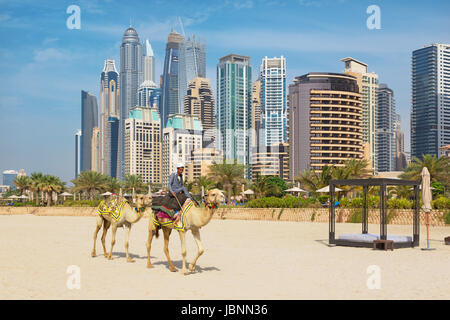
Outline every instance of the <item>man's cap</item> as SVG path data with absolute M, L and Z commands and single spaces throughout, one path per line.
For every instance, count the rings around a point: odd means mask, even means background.
M 184 164 L 180 162 L 181 163 L 178 163 L 176 167 L 179 168 L 183 167 L 184 169 Z

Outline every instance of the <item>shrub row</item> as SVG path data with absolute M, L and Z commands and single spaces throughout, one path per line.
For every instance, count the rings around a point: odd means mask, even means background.
M 317 207 L 321 207 L 321 205 L 316 198 L 309 198 L 305 199 L 292 196 L 288 196 L 283 198 L 273 197 L 269 197 L 261 198 L 250 200 L 247 204 L 247 208 L 296 208 Z

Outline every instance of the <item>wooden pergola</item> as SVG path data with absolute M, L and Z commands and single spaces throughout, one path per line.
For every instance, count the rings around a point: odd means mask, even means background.
M 411 242 L 402 242 L 396 243 L 396 247 L 414 247 L 419 245 L 419 227 L 420 223 L 419 218 L 419 191 L 420 181 L 414 181 L 397 179 L 382 178 L 370 179 L 359 179 L 337 180 L 330 180 L 330 203 L 334 205 L 335 187 L 338 186 L 363 186 L 363 203 L 362 226 L 362 234 L 368 234 L 368 203 L 367 198 L 369 186 L 380 186 L 380 240 L 387 240 L 386 206 L 387 198 L 387 186 L 394 185 L 409 185 L 414 187 L 414 195 L 413 208 L 414 212 L 413 223 L 413 237 Z M 372 247 L 372 243 L 368 242 L 354 240 L 340 239 L 335 239 L 335 206 L 330 204 L 329 221 L 329 244 L 345 246 L 368 247 Z

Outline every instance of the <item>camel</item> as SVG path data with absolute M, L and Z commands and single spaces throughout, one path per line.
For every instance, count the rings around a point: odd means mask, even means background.
M 129 235 L 133 224 L 138 222 L 143 216 L 147 210 L 151 211 L 151 194 L 149 188 L 149 194 L 145 195 L 139 194 L 136 197 L 136 208 L 132 208 L 127 201 L 122 210 L 122 214 L 117 222 L 111 215 L 105 214 L 98 214 L 96 228 L 94 234 L 94 244 L 91 256 L 96 257 L 96 241 L 98 233 L 103 224 L 103 231 L 101 239 L 104 252 L 104 256 L 110 260 L 112 260 L 112 252 L 115 241 L 116 232 L 118 227 L 126 227 L 127 231 L 125 245 L 127 262 L 135 262 L 135 260 L 130 258 L 128 249 L 129 247 Z M 111 249 L 109 253 L 107 253 L 105 245 L 105 240 L 107 232 L 110 226 L 112 226 L 112 232 Z M 119 199 L 124 199 L 123 197 L 119 196 Z
M 198 248 L 197 256 L 189 266 L 189 271 L 193 272 L 195 269 L 196 263 L 198 259 L 204 252 L 200 237 L 200 228 L 208 224 L 210 221 L 219 204 L 225 202 L 225 198 L 222 192 L 217 189 L 215 189 L 208 191 L 205 202 L 205 208 L 193 207 L 186 214 L 185 220 L 186 224 L 184 231 L 178 230 L 181 242 L 182 254 L 182 274 L 187 275 L 186 262 L 186 250 L 185 235 L 188 230 L 191 230 Z M 147 263 L 147 268 L 153 268 L 150 259 L 150 253 L 153 236 L 159 237 L 159 229 L 163 229 L 164 239 L 164 252 L 168 261 L 170 271 L 174 272 L 178 270 L 173 264 L 171 260 L 168 248 L 170 235 L 172 230 L 175 229 L 174 225 L 165 226 L 161 227 L 154 224 L 153 219 L 155 213 L 152 211 L 149 220 L 147 247 L 148 260 Z

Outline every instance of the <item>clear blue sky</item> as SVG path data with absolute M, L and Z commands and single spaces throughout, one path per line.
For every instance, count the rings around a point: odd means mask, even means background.
M 263 56 L 286 56 L 289 83 L 297 76 L 310 72 L 343 72 L 342 58 L 351 56 L 368 64 L 369 70 L 378 73 L 380 82 L 386 83 L 394 90 L 397 104 L 397 112 L 401 114 L 406 146 L 409 151 L 409 132 L 411 89 L 411 52 L 430 43 L 450 43 L 450 1 L 419 1 L 313 0 L 280 1 L 276 0 L 255 0 L 195 1 L 191 0 L 151 1 L 88 0 L 78 1 L 10 1 L 0 0 L 0 32 L 1 36 L 0 59 L 0 170 L 24 168 L 28 174 L 37 171 L 57 175 L 68 182 L 74 175 L 74 134 L 81 125 L 81 90 L 88 90 L 98 97 L 100 76 L 105 59 L 114 58 L 118 69 L 121 38 L 131 19 L 142 41 L 148 38 L 155 52 L 157 76 L 162 72 L 165 42 L 172 27 L 180 31 L 177 17 L 181 16 L 187 36 L 193 34 L 205 39 L 207 50 L 207 75 L 215 86 L 215 68 L 219 58 L 231 52 L 250 56 L 255 79 Z M 66 27 L 67 7 L 74 4 L 81 8 L 81 30 L 70 30 Z M 366 25 L 368 5 L 377 4 L 381 10 L 381 30 L 369 30 Z

